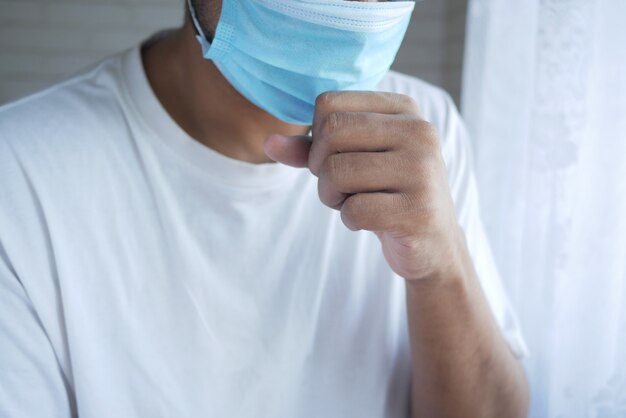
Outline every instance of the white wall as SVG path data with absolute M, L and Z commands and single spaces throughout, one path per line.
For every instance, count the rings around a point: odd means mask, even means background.
M 4 103 L 39 89 L 73 73 L 105 56 L 137 43 L 158 29 L 177 26 L 182 18 L 183 0 L 0 0 L 0 104 Z M 412 23 L 394 68 L 418 76 L 442 86 L 458 98 L 464 27 L 465 0 L 428 0 L 417 3 Z

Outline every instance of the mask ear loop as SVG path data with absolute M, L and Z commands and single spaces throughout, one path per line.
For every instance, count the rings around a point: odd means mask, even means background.
M 196 38 L 202 47 L 205 57 L 211 44 L 206 37 L 197 17 L 196 12 L 190 0 L 187 1 L 195 32 L 196 32 Z

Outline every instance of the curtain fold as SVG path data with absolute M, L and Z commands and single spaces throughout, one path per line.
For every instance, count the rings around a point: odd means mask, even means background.
M 506 288 L 517 310 L 531 353 L 525 362 L 532 390 L 531 417 L 626 417 L 626 0 L 523 0 L 469 0 L 462 110 L 472 138 L 484 219 Z

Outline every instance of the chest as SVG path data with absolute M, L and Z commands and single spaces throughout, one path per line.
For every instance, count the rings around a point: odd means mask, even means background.
M 216 411 L 216 416 L 302 416 L 298 411 L 317 408 L 318 416 L 345 416 L 389 409 L 389 398 L 400 397 L 392 408 L 401 408 L 408 386 L 409 361 L 402 282 L 387 268 L 374 235 L 366 231 L 355 233 L 342 226 L 337 212 L 317 207 L 309 196 L 296 197 L 289 205 L 269 204 L 259 208 L 242 200 L 183 205 L 163 191 L 156 205 L 146 196 L 128 209 L 114 208 L 115 216 L 103 216 L 99 223 L 77 213 L 74 223 L 85 227 L 65 230 L 62 242 L 71 243 L 58 249 L 56 258 L 63 303 L 69 357 L 72 365 L 75 388 L 92 388 L 111 405 L 138 416 L 197 416 L 198 411 Z M 102 411 L 102 399 L 80 391 L 76 393 L 86 407 Z

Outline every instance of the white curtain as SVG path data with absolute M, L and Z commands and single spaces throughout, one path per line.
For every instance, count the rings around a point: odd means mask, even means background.
M 462 109 L 474 142 L 474 152 L 485 220 L 504 281 L 517 311 L 531 352 L 525 363 L 532 389 L 531 417 L 626 417 L 626 0 L 469 0 Z

